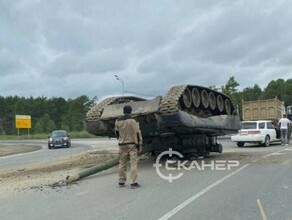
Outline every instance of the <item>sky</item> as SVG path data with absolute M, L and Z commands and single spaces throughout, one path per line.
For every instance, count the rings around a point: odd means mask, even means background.
M 149 0 L 15 0 L 0 0 L 0 96 L 53 97 L 75 98 L 82 95 L 102 99 L 106 97 L 127 94 L 146 97 L 152 97 L 165 94 L 172 86 L 184 84 L 222 87 L 233 75 L 239 84 L 238 90 L 258 84 L 263 90 L 271 80 L 292 78 L 292 40 L 292 2 L 288 0 Z

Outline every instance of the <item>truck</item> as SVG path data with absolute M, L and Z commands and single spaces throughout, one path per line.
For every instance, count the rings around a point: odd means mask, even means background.
M 132 116 L 139 122 L 142 134 L 145 149 L 151 149 L 154 155 L 171 148 L 183 154 L 192 154 L 200 156 L 209 155 L 210 152 L 222 153 L 222 145 L 217 143 L 217 137 L 236 132 L 240 127 L 240 120 L 235 107 L 231 99 L 222 93 L 202 86 L 194 85 L 178 85 L 170 88 L 166 95 L 162 96 L 158 96 L 153 99 L 148 100 L 141 97 L 125 96 L 116 96 L 105 99 L 89 110 L 86 115 L 85 127 L 88 133 L 98 136 L 102 136 L 115 137 L 114 125 L 116 120 L 123 115 L 123 108 L 126 104 L 132 107 Z
M 242 100 L 242 123 L 241 128 L 237 134 L 231 137 L 232 141 L 236 142 L 238 147 L 243 147 L 245 143 L 257 143 L 265 146 L 269 146 L 271 142 L 280 142 L 280 130 L 278 127 L 278 122 L 283 116 L 286 112 L 285 104 L 276 97 L 273 99 L 260 100 L 250 101 L 246 101 Z M 292 106 L 287 106 L 287 111 L 290 118 Z M 289 131 L 288 139 L 290 139 L 291 133 L 291 127 Z
M 242 100 L 242 117 L 243 121 L 266 120 L 271 120 L 276 123 L 286 112 L 285 110 L 285 106 L 284 102 L 282 102 L 276 97 L 273 99 L 260 100 L 252 101 L 246 101 Z
M 240 127 L 240 118 L 232 101 L 229 97 L 222 93 L 212 89 L 197 85 L 178 85 L 170 88 L 164 96 L 158 96 L 152 99 L 145 99 L 141 97 L 131 96 L 113 96 L 105 99 L 98 103 L 89 110 L 86 115 L 85 126 L 88 133 L 98 136 L 116 137 L 115 130 L 115 121 L 123 115 L 123 108 L 127 105 L 132 107 L 132 117 L 139 123 L 143 139 L 143 151 L 139 155 L 150 152 L 155 157 L 159 157 L 160 153 L 164 155 L 167 151 L 169 156 L 172 156 L 172 150 L 177 151 L 182 155 L 191 156 L 207 156 L 212 152 L 222 153 L 223 146 L 217 142 L 217 137 L 237 132 Z M 84 170 L 72 175 L 67 176 L 66 182 L 70 183 L 85 177 L 117 165 L 118 163 L 118 158 L 114 158 L 103 163 Z

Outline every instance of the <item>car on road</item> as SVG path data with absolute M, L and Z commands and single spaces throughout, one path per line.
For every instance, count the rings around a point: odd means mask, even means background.
M 275 128 L 272 121 L 268 120 L 261 120 L 257 121 L 243 121 L 241 127 L 241 128 L 238 133 L 239 134 L 233 135 L 231 137 L 232 142 L 236 142 L 238 147 L 243 147 L 245 143 L 257 143 L 264 146 L 268 147 L 269 146 L 271 142 L 281 142 L 280 137 L 280 133 L 277 128 Z
M 58 147 L 65 147 L 69 148 L 71 145 L 71 140 L 70 136 L 66 130 L 56 130 L 52 132 L 51 135 L 48 136 L 49 140 L 48 141 L 48 148 L 50 149 Z

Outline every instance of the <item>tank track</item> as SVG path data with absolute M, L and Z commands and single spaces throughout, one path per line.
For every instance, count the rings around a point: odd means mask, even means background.
M 177 112 L 180 110 L 185 111 L 192 115 L 205 118 L 213 115 L 228 114 L 236 114 L 235 108 L 233 103 L 230 98 L 225 95 L 221 93 L 204 87 L 191 85 L 178 85 L 180 86 L 175 86 L 170 89 L 165 96 L 163 96 L 157 112 L 159 114 L 172 114 Z M 139 101 L 146 100 L 141 98 L 132 96 L 121 96 L 117 97 L 111 97 L 104 100 L 97 105 L 90 109 L 86 116 L 86 121 L 94 121 L 99 120 L 102 114 L 104 108 L 108 105 L 130 102 L 131 101 Z M 196 107 L 196 105 L 192 99 L 193 99 L 194 94 L 191 93 L 195 90 L 198 92 L 198 99 L 200 100 Z M 205 94 L 205 102 L 207 98 L 208 99 L 206 104 L 202 100 Z M 213 97 L 213 102 L 209 102 L 210 97 Z M 219 102 L 223 102 L 220 105 Z
M 163 98 L 159 107 L 158 114 L 172 114 L 177 112 L 180 110 L 185 111 L 192 115 L 205 118 L 210 116 L 224 114 L 230 115 L 231 114 L 237 114 L 233 103 L 230 98 L 223 94 L 214 90 L 207 88 L 199 86 L 191 85 L 180 85 L 171 88 Z M 194 100 L 195 94 L 198 101 Z
M 160 114 L 170 114 L 174 113 L 178 111 L 180 107 L 179 104 L 179 100 L 187 87 L 186 85 L 182 85 L 178 86 L 172 87 L 162 99 L 161 103 L 159 107 L 158 112 Z

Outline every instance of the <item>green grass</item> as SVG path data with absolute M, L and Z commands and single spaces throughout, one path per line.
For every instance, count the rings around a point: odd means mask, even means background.
M 32 139 L 47 139 L 50 133 L 46 133 L 48 134 L 29 134 L 31 135 L 25 134 L 20 134 L 18 138 L 18 135 L 0 135 L 0 140 L 15 140 Z M 69 132 L 71 138 L 96 138 L 97 136 L 92 135 L 86 132 L 86 131 L 83 131 L 79 132 Z

